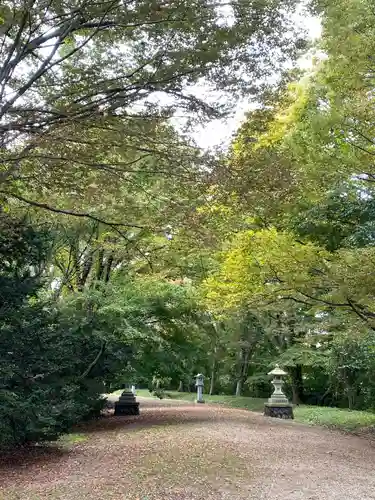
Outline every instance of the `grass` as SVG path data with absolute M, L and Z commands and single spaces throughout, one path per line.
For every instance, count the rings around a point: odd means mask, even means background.
M 294 408 L 294 413 L 295 421 L 308 424 L 340 429 L 346 431 L 353 432 L 363 428 L 375 426 L 375 413 L 367 411 L 359 411 L 327 407 L 311 406 L 306 406 L 302 405 Z M 263 411 L 264 404 L 265 400 L 260 398 L 240 397 L 224 395 L 216 395 L 212 396 L 204 395 L 205 402 L 209 404 L 218 404 L 225 407 L 244 409 L 257 412 Z M 166 393 L 169 398 L 189 401 L 193 401 L 197 398 L 195 393 L 189 393 L 173 391 L 167 391 Z M 148 390 L 137 390 L 137 395 L 143 397 L 152 397 Z
M 225 395 L 204 395 L 204 401 L 209 404 L 217 404 L 226 407 L 245 409 L 253 411 L 263 411 L 264 403 L 265 400 L 260 398 L 240 397 Z M 196 393 L 192 393 L 172 391 L 166 391 L 166 399 L 173 399 L 190 401 L 192 402 L 196 400 Z M 146 397 L 155 397 L 150 395 L 149 390 L 137 390 L 137 396 Z
M 364 411 L 359 411 L 344 409 L 326 407 L 310 406 L 300 406 L 295 408 L 295 420 L 313 425 L 317 425 L 340 429 L 346 431 L 352 432 L 364 428 L 375 426 L 375 413 Z
M 64 435 L 60 437 L 59 442 L 64 445 L 65 444 L 66 445 L 79 444 L 85 442 L 89 439 L 89 436 L 81 433 L 69 433 L 71 434 Z

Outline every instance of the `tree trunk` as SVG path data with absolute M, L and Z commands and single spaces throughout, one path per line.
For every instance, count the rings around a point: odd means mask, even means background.
M 110 278 L 110 275 L 112 270 L 112 266 L 114 259 L 113 253 L 111 253 L 108 258 L 107 260 L 105 272 L 105 282 L 108 283 Z
M 242 392 L 242 388 L 243 384 L 242 378 L 240 379 L 238 379 L 237 382 L 236 387 L 235 396 L 241 396 Z
M 353 379 L 353 372 L 352 372 L 346 368 L 344 368 L 340 371 L 342 372 L 342 376 L 344 387 L 348 402 L 348 409 L 351 410 L 354 408 L 356 396 L 356 391 L 355 387 L 351 382 Z
M 104 250 L 102 249 L 100 249 L 98 253 L 96 271 L 96 275 L 95 277 L 96 281 L 100 281 L 102 278 L 103 273 L 104 269 Z
M 298 405 L 302 402 L 303 402 L 303 386 L 302 369 L 302 365 L 297 365 L 291 369 L 292 387 L 292 403 Z
M 178 392 L 184 392 L 183 381 L 181 380 L 179 381 Z
M 79 279 L 79 291 L 83 291 L 85 287 L 88 278 L 93 264 L 93 256 L 91 252 L 89 255 L 84 258 L 84 262 L 83 262 L 81 275 Z
M 93 361 L 92 361 L 88 367 L 82 374 L 79 378 L 81 380 L 87 377 L 91 372 L 97 364 L 104 353 L 105 352 L 106 342 L 103 342 L 99 351 L 97 355 Z
M 79 291 L 80 281 L 80 275 L 81 271 L 80 267 L 78 251 L 78 246 L 77 242 L 75 242 L 70 244 L 70 252 L 72 259 L 72 263 L 74 271 L 74 278 L 76 290 Z
M 330 394 L 331 390 L 331 388 L 329 387 L 320 398 L 319 401 L 319 405 L 323 405 L 325 398 Z
M 216 371 L 217 363 L 216 358 L 216 354 L 215 352 L 212 365 L 211 376 L 210 384 L 209 395 L 213 395 L 215 391 L 215 387 Z
M 244 383 L 247 378 L 249 366 L 250 354 L 251 349 L 249 348 L 242 348 L 241 351 L 241 363 L 240 367 L 239 374 L 236 386 L 236 390 L 235 395 L 237 396 L 241 396 L 242 394 L 243 387 Z
M 348 408 L 349 410 L 353 410 L 354 406 L 355 406 L 356 392 L 353 386 L 349 385 L 347 385 L 347 392 L 348 404 Z

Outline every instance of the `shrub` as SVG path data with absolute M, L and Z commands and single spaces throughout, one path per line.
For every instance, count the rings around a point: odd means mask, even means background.
M 48 245 L 45 233 L 38 232 L 23 222 L 0 213 L 0 449 L 32 442 L 55 439 L 79 421 L 98 416 L 106 401 L 101 396 L 103 392 L 103 381 L 111 379 L 112 374 L 122 366 L 129 351 L 124 342 L 108 342 L 86 309 L 82 308 L 74 315 L 74 307 L 64 305 L 60 309 L 53 303 L 38 301 L 38 290 L 42 287 L 43 265 L 48 253 Z

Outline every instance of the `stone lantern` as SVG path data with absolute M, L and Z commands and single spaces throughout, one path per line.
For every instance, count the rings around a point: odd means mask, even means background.
M 267 416 L 288 419 L 294 419 L 293 410 L 293 405 L 289 402 L 282 389 L 283 383 L 283 377 L 288 374 L 280 368 L 278 364 L 275 368 L 267 374 L 274 377 L 271 382 L 274 387 L 274 392 L 265 404 L 264 411 L 264 415 Z
M 196 377 L 196 382 L 195 386 L 197 387 L 197 398 L 196 402 L 199 403 L 204 403 L 203 396 L 204 379 L 204 375 L 202 374 L 197 374 Z
M 115 404 L 115 409 L 114 416 L 133 415 L 139 415 L 139 402 L 137 402 L 133 392 L 126 390 L 122 392 L 122 393 L 118 400 Z

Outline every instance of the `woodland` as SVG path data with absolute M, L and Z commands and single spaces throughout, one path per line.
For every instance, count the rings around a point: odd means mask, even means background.
M 268 398 L 270 390 L 268 373 L 277 363 L 288 372 L 287 392 L 293 403 L 371 410 L 375 408 L 375 53 L 375 9 L 371 0 L 170 0 L 2 0 L 0 12 L 0 449 L 56 438 L 77 423 L 98 415 L 106 402 L 101 396 L 130 383 L 153 390 L 194 390 L 194 377 L 199 371 L 206 375 L 206 393 Z M 239 100 L 246 100 L 248 111 L 229 144 L 209 149 L 197 144 L 190 132 L 198 126 L 208 133 L 213 121 L 231 116 Z M 320 19 L 322 35 L 312 42 L 303 26 L 294 21 L 296 15 Z M 302 56 L 312 59 L 307 70 L 298 63 Z

